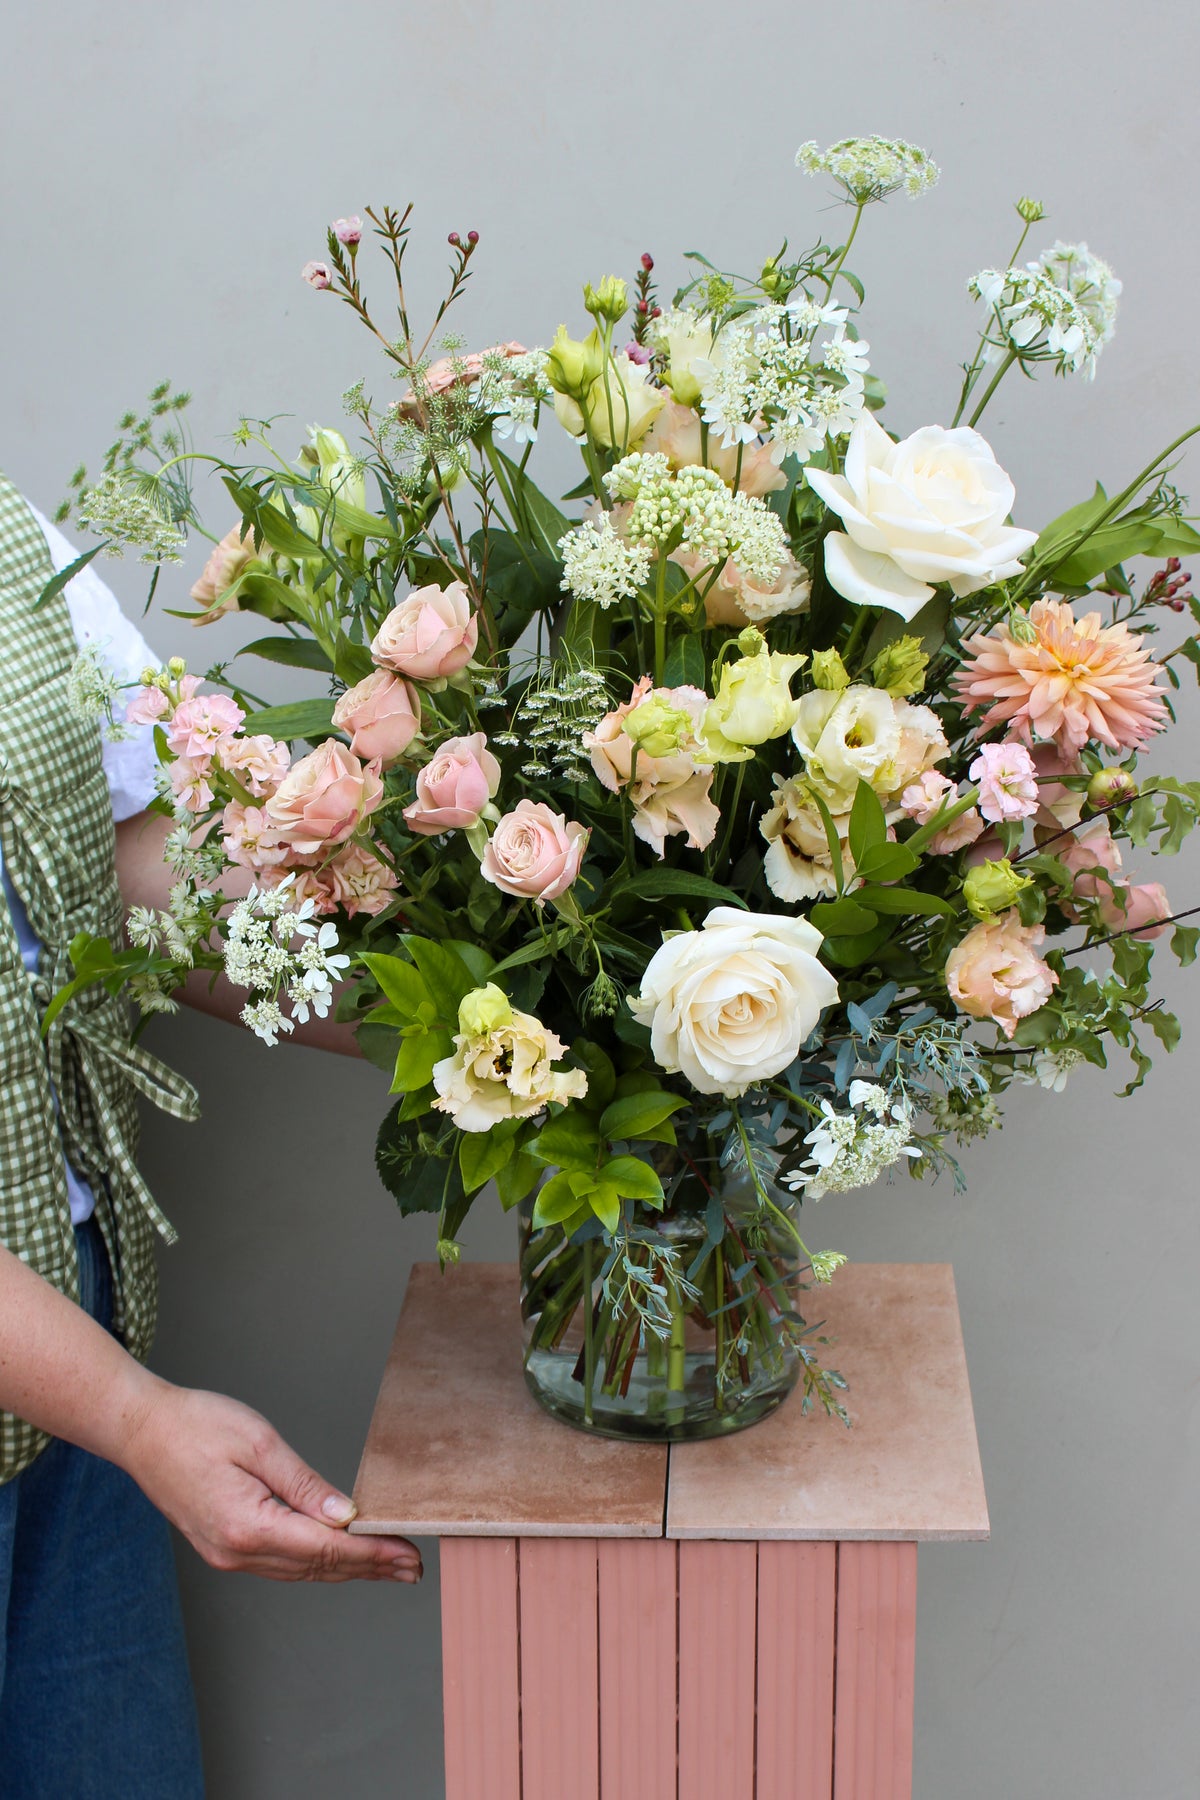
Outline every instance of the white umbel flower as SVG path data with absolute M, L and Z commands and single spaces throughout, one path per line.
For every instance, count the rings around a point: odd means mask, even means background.
M 796 154 L 796 163 L 810 174 L 827 173 L 841 186 L 850 200 L 857 206 L 884 199 L 902 188 L 910 198 L 918 197 L 932 188 L 940 178 L 940 169 L 926 151 L 903 140 L 890 140 L 874 135 L 841 140 L 822 151 L 814 140 L 802 144 Z
M 840 1114 L 826 1099 L 821 1102 L 822 1119 L 803 1141 L 811 1148 L 809 1162 L 784 1178 L 784 1184 L 794 1191 L 802 1190 L 806 1199 L 818 1200 L 829 1192 L 845 1192 L 871 1185 L 884 1171 L 904 1158 L 920 1158 L 923 1150 L 912 1142 L 913 1109 L 903 1100 L 893 1100 L 882 1086 L 857 1079 L 850 1084 L 848 1096 L 850 1111 Z
M 634 596 L 649 577 L 651 553 L 647 546 L 626 541 L 614 529 L 610 514 L 604 513 L 598 521 L 586 521 L 559 540 L 558 548 L 563 559 L 562 589 L 581 600 L 594 602 L 605 609 Z

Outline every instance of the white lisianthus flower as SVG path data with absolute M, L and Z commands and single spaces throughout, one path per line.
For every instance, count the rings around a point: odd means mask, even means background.
M 433 1106 L 449 1115 L 460 1131 L 485 1133 L 503 1119 L 531 1117 L 550 1104 L 585 1097 L 588 1082 L 584 1071 L 555 1071 L 551 1065 L 566 1052 L 566 1046 L 534 1016 L 514 1010 L 499 987 L 490 984 L 466 996 L 460 1007 L 454 1054 L 434 1064 L 432 1079 L 437 1095 Z
M 846 530 L 829 534 L 825 541 L 825 569 L 833 589 L 854 604 L 883 607 L 910 621 L 933 596 L 933 583 L 947 582 L 959 598 L 1020 572 L 1020 559 L 1038 535 L 1006 524 L 1016 492 L 985 439 L 971 428 L 925 427 L 895 444 L 869 413 L 862 414 L 849 437 L 843 476 L 808 468 L 805 478 L 829 508 L 840 516 Z
M 648 963 L 639 994 L 628 1001 L 636 1019 L 650 1027 L 652 1053 L 659 1066 L 671 1074 L 682 1073 L 698 1092 L 735 1097 L 788 1067 L 818 1022 L 823 1010 L 838 1000 L 837 981 L 817 960 L 822 935 L 804 919 L 748 912 L 732 907 L 717 907 L 710 912 L 701 929 L 670 935 Z
M 649 335 L 654 348 L 664 357 L 667 366 L 663 377 L 676 401 L 693 407 L 701 396 L 701 386 L 695 370 L 696 362 L 710 357 L 715 342 L 711 323 L 692 308 L 671 308 L 651 323 Z
M 864 684 L 852 684 L 842 690 L 814 689 L 801 697 L 792 736 L 804 761 L 806 778 L 834 814 L 850 811 L 860 781 L 866 781 L 883 800 L 893 797 L 948 754 L 949 748 L 938 719 L 932 710 Z
M 764 875 L 768 886 L 779 899 L 792 904 L 836 896 L 837 881 L 824 820 L 805 781 L 775 775 L 773 803 L 760 820 L 760 831 L 768 846 L 764 858 Z M 847 844 L 849 813 L 831 813 L 839 841 L 844 880 L 850 881 L 854 875 L 854 863 Z

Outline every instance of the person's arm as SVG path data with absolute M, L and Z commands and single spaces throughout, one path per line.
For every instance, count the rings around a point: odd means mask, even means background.
M 397 1537 L 349 1536 L 343 1528 L 354 1515 L 353 1503 L 307 1466 L 260 1415 L 225 1396 L 175 1386 L 147 1371 L 102 1327 L 8 1251 L 0 1247 L 0 1408 L 121 1466 L 211 1566 L 283 1580 L 420 1579 L 422 1565 L 415 1546 Z
M 166 839 L 175 824 L 170 818 L 144 811 L 119 823 L 116 828 L 116 863 L 118 878 L 126 908 L 137 905 L 156 910 L 167 910 L 173 878 L 163 854 Z M 222 976 L 214 984 L 210 973 L 199 971 L 190 976 L 179 995 L 190 1007 L 235 1022 L 246 1000 L 245 993 L 232 988 Z M 298 1025 L 287 1040 L 349 1055 L 360 1055 L 352 1026 L 328 1018 L 311 1017 L 306 1025 Z M 232 900 L 247 891 L 252 882 L 248 871 L 229 869 L 221 879 L 221 891 Z

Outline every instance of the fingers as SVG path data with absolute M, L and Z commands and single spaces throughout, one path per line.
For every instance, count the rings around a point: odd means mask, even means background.
M 394 1580 L 410 1584 L 420 1581 L 423 1572 L 420 1555 L 416 1547 L 403 1538 L 350 1535 L 280 1506 L 265 1503 L 257 1516 L 253 1530 L 242 1540 L 228 1566 L 276 1579 L 339 1582 L 354 1580 Z
M 299 1457 L 273 1429 L 267 1427 L 256 1445 L 251 1472 L 293 1511 L 332 1527 L 346 1526 L 355 1515 L 356 1509 L 352 1500 L 327 1482 Z

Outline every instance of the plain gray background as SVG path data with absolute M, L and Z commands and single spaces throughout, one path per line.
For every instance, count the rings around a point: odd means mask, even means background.
M 339 393 L 361 373 L 381 392 L 386 378 L 350 314 L 297 279 L 332 217 L 375 202 L 417 200 L 419 290 L 435 294 L 449 228 L 483 233 L 465 326 L 472 340 L 546 341 L 561 317 L 582 325 L 577 285 L 653 250 L 668 289 L 687 247 L 754 268 L 781 238 L 839 233 L 823 189 L 791 166 L 797 143 L 876 129 L 926 144 L 945 170 L 933 196 L 872 210 L 852 261 L 869 286 L 863 330 L 892 395 L 892 428 L 948 421 L 974 323 L 964 280 L 1011 251 L 1018 195 L 1042 196 L 1051 212 L 1029 249 L 1060 235 L 1087 238 L 1127 283 L 1119 331 L 1094 383 L 1009 380 L 985 427 L 1018 487 L 1017 523 L 1037 527 L 1101 479 L 1116 486 L 1200 413 L 1195 350 L 1198 152 L 1196 115 L 1180 79 L 1199 47 L 1192 6 L 919 0 L 816 11 L 791 4 L 546 5 L 237 3 L 168 8 L 68 0 L 35 6 L 4 9 L 0 164 L 6 173 L 0 462 L 48 510 L 80 456 L 96 462 L 117 416 L 165 373 L 196 390 L 195 431 L 209 443 L 245 412 L 292 412 L 284 447 L 307 421 L 339 422 Z M 994 1530 L 991 1544 L 922 1551 L 915 1791 L 921 1800 L 1192 1800 L 1198 1788 L 1195 1039 L 1200 985 L 1162 955 L 1162 990 L 1185 1019 L 1185 1044 L 1140 1097 L 1117 1108 L 1112 1078 L 1086 1072 L 1062 1098 L 1017 1092 L 1003 1134 L 968 1153 L 969 1195 L 905 1183 L 825 1202 L 809 1236 L 868 1260 L 952 1260 L 958 1281 Z M 145 1165 L 183 1241 L 165 1258 L 160 1370 L 252 1400 L 331 1478 L 351 1482 L 410 1260 L 432 1253 L 432 1222 L 401 1222 L 372 1174 L 372 1144 L 384 1087 L 370 1070 L 260 1044 L 210 1021 L 182 1020 L 155 1038 L 203 1090 L 201 1125 L 147 1120 Z M 422 1590 L 281 1588 L 211 1573 L 184 1549 L 180 1564 L 214 1800 L 435 1799 L 441 1793 L 436 1558 Z M 163 654 L 183 647 L 199 665 L 230 651 L 239 627 L 195 639 L 156 605 L 147 631 Z M 472 1255 L 508 1255 L 507 1223 L 482 1214 L 469 1231 Z M 1200 773 L 1195 689 L 1172 757 L 1179 773 Z M 1164 870 L 1175 905 L 1200 897 L 1195 857 Z M 141 605 L 142 576 L 131 563 L 104 566 L 131 609 Z M 229 521 L 217 491 L 206 509 L 218 533 Z

